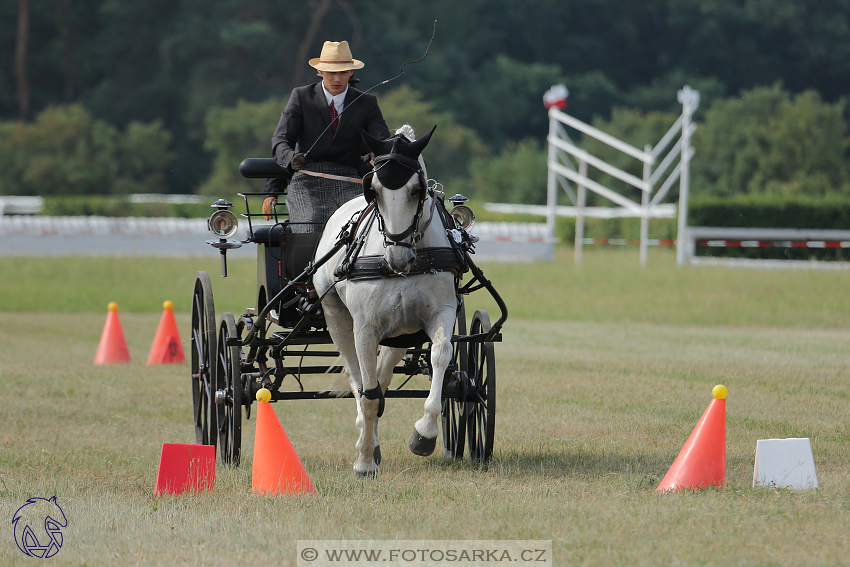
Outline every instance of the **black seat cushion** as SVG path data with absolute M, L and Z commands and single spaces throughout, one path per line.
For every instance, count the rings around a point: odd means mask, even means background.
M 281 235 L 285 233 L 288 234 L 290 231 L 289 225 L 280 223 L 271 225 L 253 225 L 252 230 L 248 236 L 249 240 L 259 243 L 275 246 L 280 246 L 281 239 Z

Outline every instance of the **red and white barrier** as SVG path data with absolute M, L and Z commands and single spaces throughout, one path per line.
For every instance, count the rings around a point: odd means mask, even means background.
M 816 240 L 800 241 L 778 240 L 696 240 L 696 246 L 711 247 L 742 248 L 801 248 L 818 249 L 841 248 L 850 248 L 850 241 L 842 240 Z M 584 238 L 582 244 L 622 245 L 640 245 L 640 239 L 616 239 Z M 676 240 L 660 239 L 647 239 L 647 246 L 676 246 Z
M 850 241 L 836 241 L 816 240 L 808 241 L 740 240 L 699 240 L 695 242 L 697 246 L 716 247 L 749 248 L 811 248 L 815 249 L 836 248 L 850 248 Z
M 558 239 L 549 238 L 545 223 L 483 222 L 474 224 L 470 232 L 479 237 L 481 241 L 528 243 L 551 243 L 558 242 Z

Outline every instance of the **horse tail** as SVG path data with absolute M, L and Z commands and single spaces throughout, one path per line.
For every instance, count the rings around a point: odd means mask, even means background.
M 347 366 L 343 358 L 340 354 L 329 367 L 325 374 L 335 373 L 336 377 L 332 385 L 328 388 L 322 391 L 322 393 L 330 393 L 338 397 L 343 397 L 351 392 L 350 381 L 350 373 Z M 340 372 L 336 372 L 336 368 L 341 368 Z

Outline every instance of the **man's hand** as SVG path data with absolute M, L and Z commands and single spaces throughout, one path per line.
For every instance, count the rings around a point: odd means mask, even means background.
M 298 171 L 303 169 L 312 162 L 302 153 L 298 153 L 292 157 L 290 166 L 293 171 Z
M 262 206 L 262 211 L 265 216 L 264 217 L 265 220 L 270 220 L 274 213 L 273 206 L 277 204 L 277 201 L 275 197 L 268 197 L 264 199 Z
M 374 161 L 375 155 L 371 152 L 361 157 L 363 161 L 368 163 L 372 166 L 374 167 Z

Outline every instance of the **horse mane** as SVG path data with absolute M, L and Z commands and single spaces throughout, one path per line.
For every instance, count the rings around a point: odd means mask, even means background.
M 411 142 L 416 140 L 416 136 L 413 127 L 408 124 L 406 124 L 395 130 L 395 136 L 402 135 L 407 138 Z
M 417 140 L 414 129 L 410 124 L 406 124 L 396 129 L 394 137 L 398 137 L 401 136 L 407 139 L 409 143 Z M 426 162 L 423 156 L 419 154 L 418 159 L 427 180 L 427 171 Z

